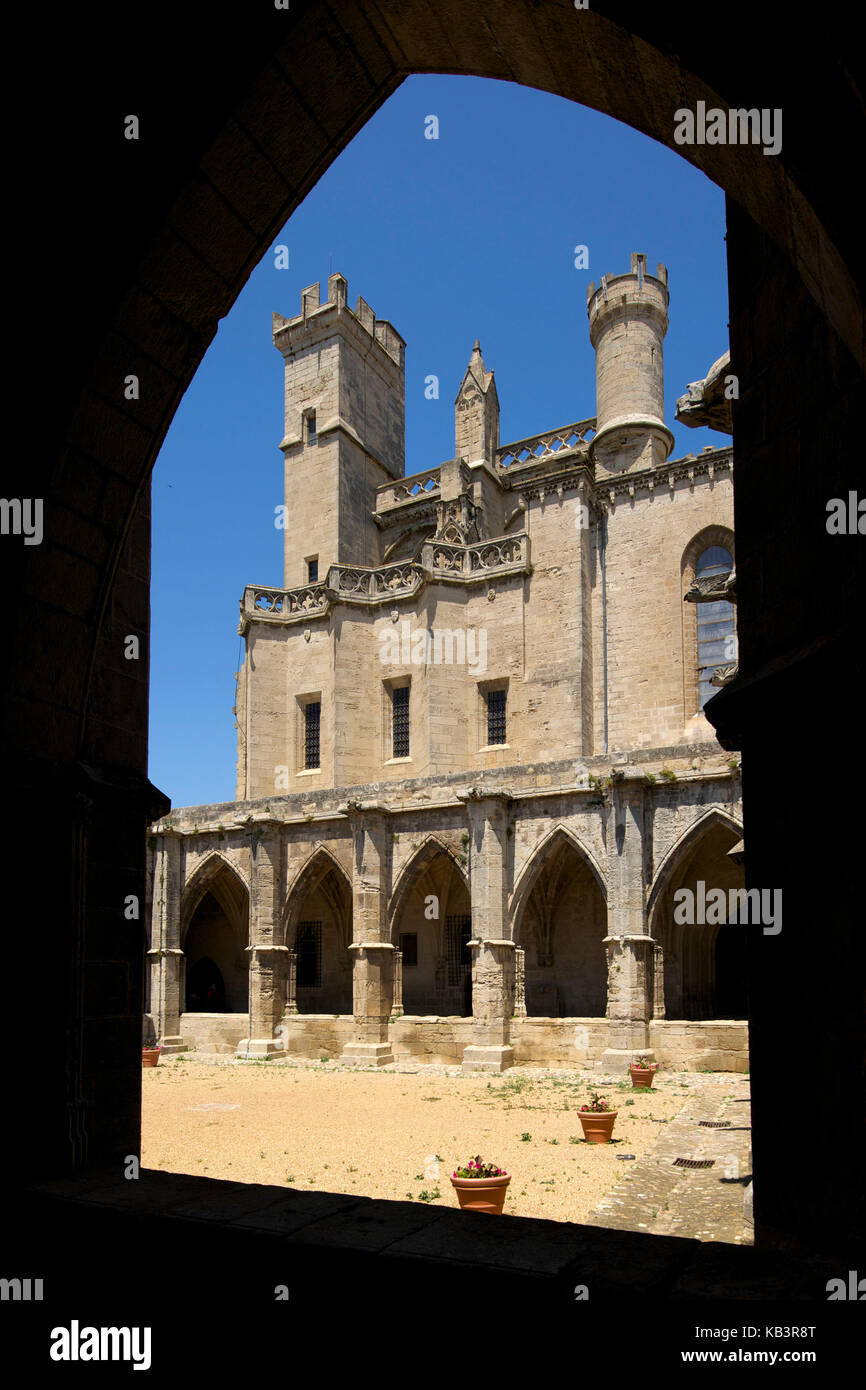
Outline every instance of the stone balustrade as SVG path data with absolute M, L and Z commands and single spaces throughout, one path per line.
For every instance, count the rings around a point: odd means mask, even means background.
M 499 448 L 496 453 L 496 465 L 498 469 L 504 470 L 517 465 L 527 465 L 543 462 L 557 455 L 572 452 L 587 444 L 595 433 L 596 417 L 587 419 L 511 443 Z
M 438 466 L 382 485 L 377 489 L 376 512 L 381 513 L 393 507 L 440 495 L 441 471 Z

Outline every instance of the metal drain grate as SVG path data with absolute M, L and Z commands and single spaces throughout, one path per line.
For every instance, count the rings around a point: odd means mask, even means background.
M 674 1160 L 673 1166 L 690 1169 L 705 1169 L 713 1167 L 716 1160 L 710 1159 L 692 1159 L 681 1157 Z
M 716 1128 L 726 1128 L 731 1126 L 731 1122 L 727 1121 L 716 1121 L 704 1120 L 699 1122 L 699 1127 Z

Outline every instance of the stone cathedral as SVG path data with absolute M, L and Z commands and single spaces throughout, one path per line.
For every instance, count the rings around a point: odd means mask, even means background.
M 734 921 L 678 923 L 674 895 L 742 888 L 740 769 L 718 743 L 702 708 L 735 656 L 732 450 L 728 445 L 672 460 L 674 438 L 664 419 L 663 352 L 670 303 L 667 271 L 634 254 L 629 271 L 588 286 L 588 325 L 596 357 L 596 416 L 501 444 L 497 388 L 476 341 L 456 397 L 454 457 L 406 474 L 404 451 L 404 340 L 362 299 L 351 309 L 343 275 L 303 290 L 297 317 L 274 316 L 273 340 L 285 363 L 285 522 L 283 586 L 249 585 L 239 604 L 245 654 L 236 684 L 237 784 L 234 802 L 178 809 L 150 829 L 147 987 L 144 1028 L 172 1050 L 338 1059 L 373 1067 L 411 1058 L 493 1071 L 523 1064 L 624 1070 L 638 1049 L 670 1068 L 748 1070 L 743 926 Z M 691 387 L 684 422 L 697 421 L 701 395 Z

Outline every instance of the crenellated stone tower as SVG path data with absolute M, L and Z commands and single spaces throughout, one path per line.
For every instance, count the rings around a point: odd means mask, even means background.
M 390 323 L 376 318 L 373 309 L 359 296 L 354 312 L 347 305 L 347 281 L 341 274 L 329 276 L 327 302 L 321 303 L 318 283 L 303 290 L 301 315 L 292 319 L 273 314 L 273 339 L 285 362 L 285 425 L 280 447 L 285 457 L 285 499 L 288 521 L 284 534 L 284 584 L 293 588 L 325 574 L 332 563 L 375 564 L 379 559 L 379 534 L 372 522 L 377 486 L 404 475 L 405 343 Z
M 646 255 L 632 252 L 630 273 L 617 276 L 604 275 L 598 290 L 591 281 L 586 297 L 591 341 L 596 353 L 597 430 L 590 452 L 599 477 L 660 466 L 666 461 L 674 445 L 673 435 L 664 423 L 663 341 L 668 327 L 668 279 L 666 267 L 659 262 L 655 278 L 646 273 Z

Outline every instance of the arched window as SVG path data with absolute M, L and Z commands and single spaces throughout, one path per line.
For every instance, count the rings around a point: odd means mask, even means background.
M 716 692 L 710 681 L 714 671 L 717 667 L 736 660 L 735 606 L 723 599 L 697 604 L 697 665 L 699 696 L 699 708 L 703 709 L 709 698 Z M 714 545 L 704 550 L 695 563 L 695 577 L 699 579 L 729 574 L 734 566 L 731 554 L 725 547 Z

